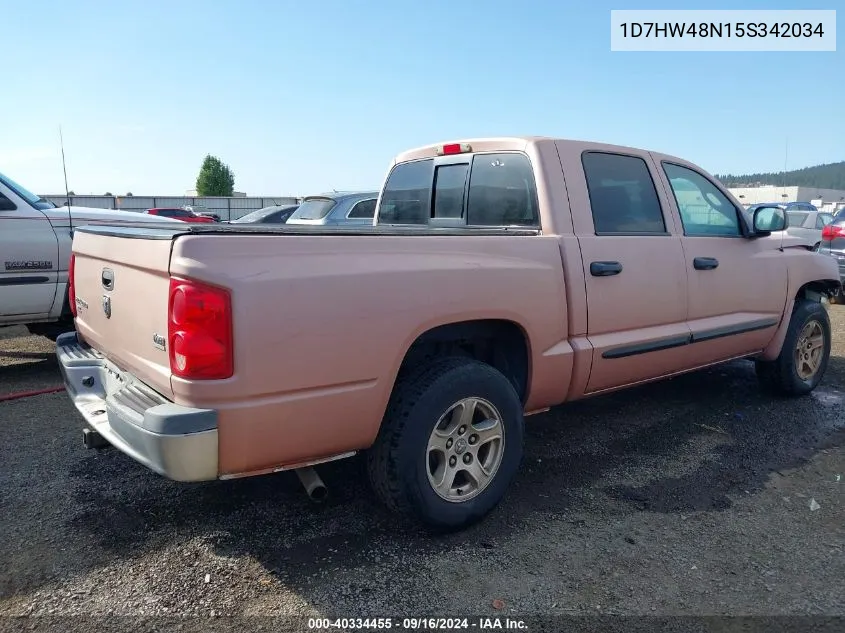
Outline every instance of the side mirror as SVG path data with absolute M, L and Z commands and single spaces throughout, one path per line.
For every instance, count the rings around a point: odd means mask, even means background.
M 763 236 L 768 235 L 772 232 L 785 230 L 787 226 L 787 220 L 785 211 L 781 208 L 773 205 L 774 206 L 760 207 L 754 210 L 753 219 L 753 230 L 755 236 Z

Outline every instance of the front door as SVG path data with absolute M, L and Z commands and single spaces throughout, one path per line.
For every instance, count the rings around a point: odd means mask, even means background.
M 748 224 L 735 204 L 712 180 L 691 166 L 656 158 L 660 164 L 664 183 L 671 192 L 683 226 L 684 267 L 689 279 L 688 318 L 692 336 L 690 358 L 697 366 L 749 354 L 763 349 L 773 337 L 782 317 L 787 297 L 787 272 L 783 254 L 780 249 L 783 234 L 775 233 L 767 237 L 750 238 Z
M 42 212 L 28 205 L 16 202 L 0 190 L 0 323 L 20 321 L 23 316 L 35 319 L 46 317 L 52 308 L 56 291 L 58 274 L 58 243 L 56 235 L 48 219 Z
M 588 338 L 593 348 L 593 360 L 586 392 L 593 393 L 671 374 L 684 367 L 684 347 L 689 343 L 690 333 L 687 323 L 687 277 L 683 267 L 684 256 L 679 234 L 667 204 L 665 193 L 655 186 L 654 166 L 648 154 L 622 153 L 613 150 L 601 151 L 568 143 L 559 145 L 573 216 L 573 225 L 580 247 L 586 282 Z

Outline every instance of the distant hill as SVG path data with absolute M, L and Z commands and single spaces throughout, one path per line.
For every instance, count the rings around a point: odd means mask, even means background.
M 759 173 L 744 175 L 715 175 L 726 187 L 736 187 L 760 185 L 793 186 L 845 190 L 845 161 L 825 164 L 784 172 Z

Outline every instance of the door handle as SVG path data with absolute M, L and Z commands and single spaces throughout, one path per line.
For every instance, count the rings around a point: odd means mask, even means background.
M 714 258 L 710 257 L 695 257 L 694 260 L 693 265 L 696 270 L 711 270 L 717 268 L 719 264 L 718 260 Z
M 599 261 L 590 263 L 590 274 L 597 277 L 608 276 L 612 276 L 621 273 L 623 268 L 621 263 L 614 261 Z

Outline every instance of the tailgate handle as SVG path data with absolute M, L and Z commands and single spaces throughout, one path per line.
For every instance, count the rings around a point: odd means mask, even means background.
M 102 271 L 101 280 L 103 288 L 107 290 L 112 290 L 114 286 L 114 274 L 112 270 L 105 267 Z

